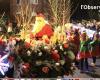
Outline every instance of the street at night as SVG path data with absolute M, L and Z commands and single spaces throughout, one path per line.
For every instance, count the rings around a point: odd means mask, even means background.
M 0 0 L 0 78 L 6 80 L 13 80 L 18 79 L 18 80 L 22 79 L 25 80 L 30 79 L 43 80 L 48 79 L 46 80 L 52 79 L 57 80 L 55 79 L 62 80 L 99 80 L 100 78 L 100 1 L 98 0 Z

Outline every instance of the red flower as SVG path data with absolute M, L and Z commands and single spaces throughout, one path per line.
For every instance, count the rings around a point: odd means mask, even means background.
M 31 44 L 27 42 L 25 42 L 25 47 L 28 48 L 32 45 Z
M 29 63 L 25 63 L 23 64 L 24 68 L 29 68 L 30 67 Z
M 0 45 L 5 45 L 5 40 L 4 42 L 1 38 L 0 40 Z
M 57 51 L 58 50 L 54 50 L 51 55 L 52 59 L 54 59 L 57 63 L 60 59 L 60 56 Z
M 48 73 L 49 72 L 49 68 L 47 67 L 43 67 L 42 70 L 44 73 Z
M 14 61 L 14 57 L 13 56 L 9 56 L 8 59 L 11 63 L 12 62 Z
M 23 70 L 26 72 L 28 72 L 30 67 L 30 64 L 28 63 L 24 63 L 23 66 Z
M 49 44 L 50 43 L 49 39 L 45 39 L 45 43 Z
M 68 48 L 69 46 L 69 45 L 65 43 L 63 46 L 65 47 L 63 48 Z

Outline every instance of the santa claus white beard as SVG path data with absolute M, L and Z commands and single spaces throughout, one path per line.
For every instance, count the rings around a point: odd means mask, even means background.
M 34 33 L 38 33 L 40 30 L 41 32 L 41 30 L 45 24 L 46 23 L 40 23 L 42 22 L 38 23 L 40 22 L 35 22 L 32 32 Z

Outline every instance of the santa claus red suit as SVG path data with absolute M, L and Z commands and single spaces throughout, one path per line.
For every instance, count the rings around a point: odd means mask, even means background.
M 38 39 L 43 38 L 41 37 L 46 36 L 50 38 L 53 34 L 53 30 L 50 24 L 46 22 L 46 21 L 43 14 L 38 14 L 36 17 L 36 19 L 32 33 L 32 35 L 34 35 L 35 38 Z M 32 37 L 32 36 L 31 36 L 31 37 Z
M 41 38 L 45 35 L 46 35 L 50 38 L 53 34 L 53 32 L 52 28 L 49 24 L 45 24 L 41 30 L 37 33 L 36 33 L 35 37 L 37 38 Z

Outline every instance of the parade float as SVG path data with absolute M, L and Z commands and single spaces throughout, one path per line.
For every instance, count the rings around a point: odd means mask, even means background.
M 33 16 L 31 10 L 31 9 L 28 4 L 26 5 L 23 3 L 20 8 L 19 10 L 19 14 L 15 15 L 15 17 L 17 21 L 17 25 L 20 30 L 20 32 L 16 34 L 12 34 L 8 37 L 7 35 L 2 35 L 1 41 L 4 42 L 3 45 L 6 45 L 3 51 L 4 52 L 6 52 L 6 54 L 2 56 L 2 54 L 0 54 L 1 56 L 0 61 L 3 57 L 4 61 L 6 59 L 7 61 L 6 66 L 4 63 L 0 63 L 0 67 L 1 77 L 5 77 L 24 78 L 31 78 L 29 77 L 36 78 L 53 78 L 62 77 L 65 75 L 73 75 L 75 67 L 74 69 L 73 61 L 75 60 L 74 49 L 75 48 L 71 43 L 70 45 L 70 40 L 74 40 L 72 38 L 68 39 L 67 38 L 67 34 L 65 30 L 65 19 L 64 15 L 65 15 L 63 10 L 63 24 L 57 25 L 55 27 L 52 27 L 49 22 L 46 21 L 45 16 L 41 13 L 37 14 L 35 18 L 35 22 L 32 27 L 31 25 L 31 21 Z M 1 69 L 4 64 L 7 68 L 5 72 Z M 67 26 L 66 30 L 68 30 L 69 26 Z M 55 23 L 57 24 L 57 22 Z M 9 66 L 8 64 L 9 62 Z M 2 45 L 1 46 L 2 48 Z

